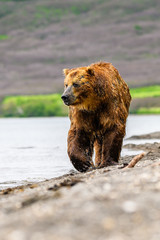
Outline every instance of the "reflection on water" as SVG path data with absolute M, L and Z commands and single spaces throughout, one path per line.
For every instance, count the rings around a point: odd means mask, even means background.
M 67 155 L 67 135 L 70 123 L 68 118 L 40 118 L 18 119 L 0 119 L 0 167 L 1 171 L 0 178 L 0 188 L 4 188 L 24 184 L 31 182 L 40 181 L 62 175 L 68 172 L 72 167 Z M 132 135 L 139 135 L 160 130 L 159 128 L 160 116 L 129 116 L 127 124 L 127 133 L 126 137 L 130 137 Z M 123 148 L 122 155 L 134 154 L 134 153 Z M 125 140 L 123 144 L 134 142 L 131 140 Z M 139 143 L 143 140 L 134 141 Z

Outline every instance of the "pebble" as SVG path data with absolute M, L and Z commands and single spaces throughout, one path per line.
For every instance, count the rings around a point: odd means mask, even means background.
M 124 203 L 123 201 L 122 208 L 126 213 L 132 213 L 136 212 L 137 208 L 137 204 L 133 201 L 125 201 Z

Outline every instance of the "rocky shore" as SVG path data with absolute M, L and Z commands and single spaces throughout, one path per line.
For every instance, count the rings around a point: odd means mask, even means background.
M 70 174 L 57 178 L 35 184 L 2 190 L 0 192 L 0 239 L 3 240 L 100 240 L 107 240 L 156 240 L 160 239 L 160 143 L 147 143 L 138 145 L 133 144 L 129 144 L 123 147 L 134 149 L 140 149 L 146 152 L 146 155 L 136 164 L 134 168 L 124 168 L 131 160 L 134 156 L 127 156 L 120 159 L 119 165 L 96 170 L 86 173 L 71 172 Z M 142 139 L 152 138 L 160 139 L 160 131 L 159 133 L 149 134 L 141 136 Z M 139 139 L 139 136 L 134 136 L 134 139 Z

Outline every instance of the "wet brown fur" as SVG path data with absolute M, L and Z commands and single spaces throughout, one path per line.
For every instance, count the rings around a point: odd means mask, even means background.
M 66 87 L 65 94 L 67 93 L 70 100 L 69 115 L 71 122 L 71 126 L 68 135 L 68 154 L 72 163 L 77 170 L 82 172 L 94 167 L 92 159 L 93 149 L 95 150 L 95 167 L 104 167 L 118 162 L 121 150 L 123 138 L 124 139 L 126 122 L 131 99 L 128 86 L 121 77 L 117 69 L 112 64 L 108 63 L 100 62 L 91 65 L 87 67 L 83 67 L 72 69 L 64 69 L 65 77 L 64 83 Z

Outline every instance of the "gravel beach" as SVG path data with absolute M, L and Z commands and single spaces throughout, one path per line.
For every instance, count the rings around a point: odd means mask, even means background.
M 147 143 L 141 145 L 129 144 L 123 147 L 131 149 L 143 150 L 147 154 L 132 168 L 124 168 L 131 160 L 134 156 L 126 156 L 120 159 L 119 165 L 109 167 L 95 170 L 85 173 L 72 172 L 61 177 L 38 183 L 14 188 L 5 189 L 0 191 L 0 240 L 7 240 L 79 240 L 83 239 L 94 240 L 126 240 L 130 239 L 143 240 L 156 240 L 160 239 L 160 149 L 160 143 Z M 155 137 L 155 133 L 141 136 L 142 139 L 149 139 Z M 160 132 L 156 134 L 156 139 L 160 139 Z M 139 139 L 139 136 L 134 136 L 134 139 Z

